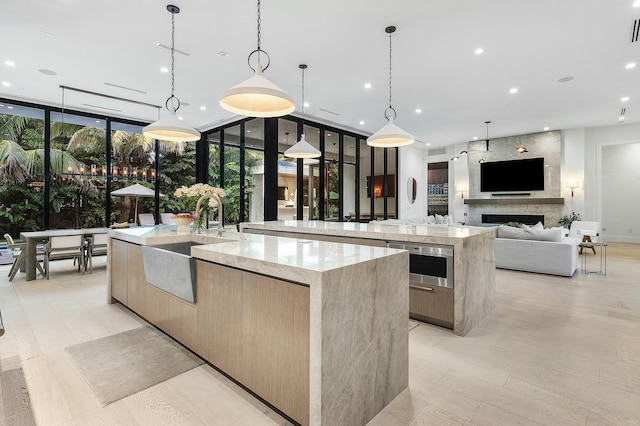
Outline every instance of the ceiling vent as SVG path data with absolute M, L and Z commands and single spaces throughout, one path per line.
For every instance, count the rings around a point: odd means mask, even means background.
M 428 150 L 428 154 L 429 156 L 444 155 L 447 153 L 446 148 L 441 148 L 437 149 L 432 149 Z
M 640 19 L 637 19 L 633 21 L 631 36 L 631 43 L 638 42 L 640 33 Z

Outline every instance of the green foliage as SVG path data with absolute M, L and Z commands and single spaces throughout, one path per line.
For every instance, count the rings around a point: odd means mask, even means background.
M 509 226 L 519 228 L 523 225 L 522 224 L 518 222 L 508 222 L 504 224 L 507 226 Z
M 580 215 L 575 213 L 573 210 L 569 215 L 562 216 L 558 223 L 564 227 L 569 229 L 573 221 L 580 220 Z

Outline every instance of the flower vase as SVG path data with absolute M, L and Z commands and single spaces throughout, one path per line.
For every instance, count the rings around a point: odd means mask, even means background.
M 193 224 L 191 232 L 196 233 L 205 233 L 206 231 L 206 224 L 207 216 L 202 216 L 198 217 L 194 217 Z

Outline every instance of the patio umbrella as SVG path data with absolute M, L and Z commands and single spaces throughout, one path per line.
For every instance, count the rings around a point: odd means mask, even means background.
M 145 198 L 155 197 L 155 192 L 154 190 L 137 183 L 111 192 L 111 196 L 130 196 L 135 197 L 135 220 L 137 223 L 138 217 L 137 213 L 138 207 L 138 199 L 141 197 Z M 162 197 L 164 196 L 161 192 L 160 195 Z

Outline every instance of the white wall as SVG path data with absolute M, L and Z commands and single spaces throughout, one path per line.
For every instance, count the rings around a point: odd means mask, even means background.
M 640 176 L 640 159 L 635 145 L 640 143 L 640 124 L 623 124 L 585 129 L 584 159 L 585 182 L 584 186 L 585 200 L 585 214 L 582 219 L 601 221 L 603 228 L 603 240 L 614 242 L 629 242 L 640 243 L 640 213 L 636 209 L 630 217 L 626 209 L 631 209 L 640 193 L 638 188 Z M 614 203 L 617 208 L 611 208 L 606 204 Z M 618 145 L 619 150 L 610 148 Z M 631 162 L 629 167 L 626 161 Z
M 458 158 L 460 159 L 456 161 L 449 161 L 449 189 L 450 193 L 449 202 L 449 214 L 453 216 L 455 222 L 468 223 L 468 206 L 464 205 L 464 200 L 459 190 L 464 186 L 464 198 L 469 198 L 469 155 Z M 454 145 L 454 151 L 456 155 L 464 150 L 469 150 L 468 143 L 463 143 Z

